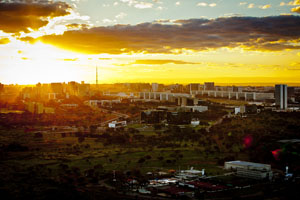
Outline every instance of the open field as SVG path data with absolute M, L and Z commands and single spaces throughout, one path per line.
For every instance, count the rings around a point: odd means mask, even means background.
M 196 143 L 190 142 L 177 143 L 181 147 L 167 147 L 165 148 L 144 146 L 130 147 L 123 147 L 119 145 L 104 145 L 100 138 L 95 138 L 85 137 L 84 141 L 78 143 L 78 137 L 74 136 L 69 136 L 63 137 L 58 133 L 44 133 L 42 137 L 38 137 L 31 133 L 24 133 L 22 130 L 8 131 L 1 130 L 1 141 L 2 145 L 17 142 L 17 139 L 22 138 L 19 144 L 29 147 L 28 151 L 22 152 L 9 152 L 7 156 L 6 165 L 17 165 L 26 167 L 30 167 L 36 165 L 44 165 L 54 169 L 61 164 L 77 167 L 83 171 L 101 163 L 105 171 L 118 170 L 122 171 L 138 169 L 142 172 L 155 171 L 167 171 L 170 169 L 186 169 L 192 167 L 199 169 L 205 168 L 209 174 L 218 174 L 223 171 L 216 166 L 216 159 L 217 155 L 213 154 L 209 155 L 193 147 Z M 145 137 L 149 137 L 148 133 L 140 132 L 140 134 L 144 134 Z

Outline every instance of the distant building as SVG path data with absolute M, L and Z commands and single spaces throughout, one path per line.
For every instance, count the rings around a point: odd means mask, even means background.
M 240 114 L 238 113 L 242 114 L 246 114 L 245 113 L 249 114 L 253 114 L 257 113 L 257 107 L 254 103 L 253 105 L 243 105 L 245 106 L 236 107 L 234 111 L 235 111 L 235 114 Z
M 235 110 L 235 114 L 240 114 L 238 113 L 243 114 L 245 113 L 245 106 L 239 106 L 241 107 L 236 107 Z
M 0 94 L 4 89 L 4 84 L 1 84 L 0 82 Z
M 192 113 L 190 112 L 167 112 L 167 121 L 169 124 L 173 124 L 177 125 L 182 124 L 190 124 L 192 120 Z
M 208 106 L 182 106 L 181 105 L 180 110 L 183 110 L 185 112 L 204 112 L 208 110 Z
M 44 107 L 43 103 L 33 102 L 29 102 L 25 103 L 25 110 L 26 110 L 31 113 L 36 114 L 45 114 L 43 113 L 49 114 L 53 114 L 55 113 L 55 109 L 50 107 Z
M 78 107 L 78 104 L 62 104 L 59 106 L 66 108 L 74 108 Z
M 281 84 L 277 85 L 275 85 L 275 102 L 276 106 L 280 107 L 280 109 L 285 109 L 283 110 L 287 109 L 288 106 L 287 101 L 287 85 Z
M 199 91 L 200 89 L 200 84 L 198 83 L 192 83 L 188 85 L 189 92 L 190 91 Z
M 47 114 L 54 114 L 55 113 L 55 109 L 50 107 L 44 107 L 43 110 L 44 113 Z
M 205 82 L 204 85 L 204 90 L 215 90 L 214 82 Z
M 51 83 L 51 89 L 53 93 L 58 93 L 59 94 L 63 93 L 63 84 L 61 83 Z
M 288 87 L 287 90 L 287 94 L 288 98 L 291 98 L 295 96 L 295 87 Z
M 192 126 L 196 126 L 200 125 L 200 121 L 198 120 L 192 120 L 191 123 Z
M 127 124 L 127 122 L 125 121 L 116 122 L 118 121 L 113 121 L 107 125 L 109 126 L 107 127 L 112 128 L 118 128 L 125 127 Z
M 158 90 L 158 83 L 152 83 L 152 92 L 157 92 Z
M 82 83 L 78 85 L 78 95 L 83 97 L 84 96 L 89 96 L 90 92 L 90 86 L 89 84 L 85 84 L 83 81 Z
M 262 179 L 272 179 L 273 174 L 271 169 L 271 165 L 265 164 L 257 163 L 242 161 L 230 161 L 224 163 L 224 168 L 228 170 L 232 170 L 236 171 L 237 175 L 238 176 L 248 178 L 261 180 Z
M 48 93 L 48 98 L 49 100 L 53 100 L 57 99 L 57 97 L 58 93 Z
M 181 97 L 177 97 L 176 99 L 175 97 L 175 102 L 177 102 L 177 105 L 180 106 L 191 106 L 198 105 L 198 100 L 197 98 Z

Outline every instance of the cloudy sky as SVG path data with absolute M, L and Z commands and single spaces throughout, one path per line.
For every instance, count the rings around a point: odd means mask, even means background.
M 59 1 L 37 0 L 0 0 L 0 83 L 34 84 L 38 82 L 66 82 L 74 80 L 95 83 L 95 68 L 98 67 L 100 83 L 127 82 L 147 82 L 182 83 L 212 81 L 229 84 L 242 83 L 300 83 L 300 0 L 250 0 L 246 1 L 232 0 L 73 0 Z

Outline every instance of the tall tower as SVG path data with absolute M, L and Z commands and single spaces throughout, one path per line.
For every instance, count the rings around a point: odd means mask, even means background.
M 288 106 L 287 101 L 287 85 L 281 84 L 279 85 L 275 85 L 275 102 L 276 106 L 280 106 L 280 109 L 287 109 Z
M 96 86 L 98 89 L 98 67 L 96 65 Z

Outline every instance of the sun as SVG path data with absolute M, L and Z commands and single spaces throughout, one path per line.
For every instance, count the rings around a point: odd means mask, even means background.
M 82 75 L 78 67 L 78 55 L 71 52 L 67 52 L 52 46 L 41 43 L 29 44 L 21 42 L 16 42 L 13 52 L 8 60 L 2 66 L 4 75 L 3 76 L 7 82 L 22 84 L 35 84 L 39 82 L 46 83 L 55 82 L 78 81 L 82 80 Z

